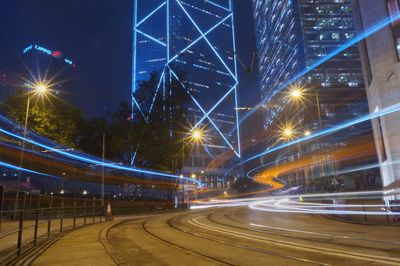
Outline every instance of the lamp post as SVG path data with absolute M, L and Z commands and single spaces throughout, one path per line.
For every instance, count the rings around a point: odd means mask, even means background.
M 321 116 L 320 103 L 319 95 L 317 90 L 316 89 L 315 93 L 317 108 L 318 112 L 319 124 L 321 130 L 322 128 L 322 120 Z
M 284 140 L 289 141 L 293 139 L 297 138 L 297 140 L 300 138 L 296 137 L 297 133 L 297 132 L 293 127 L 292 125 L 288 124 L 282 128 L 282 130 L 281 135 Z M 298 140 L 297 142 L 297 158 L 299 161 L 300 157 L 300 144 Z M 296 169 L 296 178 L 299 182 L 299 173 Z
M 200 129 L 196 128 L 192 130 L 188 136 L 186 135 L 183 136 L 182 141 L 182 162 L 181 179 L 183 183 L 183 197 L 184 203 L 186 202 L 185 191 L 185 181 L 183 178 L 183 170 L 185 162 L 185 141 L 187 137 L 190 143 L 202 143 L 204 140 L 204 131 Z
M 296 101 L 297 102 L 303 99 L 305 92 L 305 90 L 300 86 L 293 86 L 289 92 L 289 95 L 291 99 Z M 321 115 L 320 102 L 319 95 L 317 90 L 315 90 L 315 96 L 318 114 L 319 128 L 322 129 L 322 120 Z M 307 130 L 306 130 L 304 134 L 304 136 L 308 136 L 311 135 L 311 131 Z M 307 173 L 305 169 L 304 172 L 306 180 L 307 180 Z M 318 145 L 318 149 L 320 146 L 321 145 Z
M 46 84 L 42 83 L 38 83 L 33 86 L 31 91 L 29 95 L 28 96 L 25 115 L 24 126 L 23 136 L 21 153 L 20 160 L 20 165 L 19 163 L 20 168 L 18 180 L 18 190 L 20 187 L 21 170 L 23 166 L 24 155 L 25 145 L 25 139 L 27 134 L 27 130 L 29 118 L 30 103 L 32 95 L 36 95 L 41 96 L 45 95 L 48 91 L 48 87 Z
M 26 142 L 25 141 L 27 134 L 28 125 L 29 117 L 30 104 L 32 96 L 36 95 L 39 96 L 44 96 L 48 91 L 48 86 L 44 83 L 38 83 L 31 87 L 31 91 L 29 92 L 27 101 L 25 117 L 24 123 L 23 140 L 22 138 L 21 150 L 19 166 L 19 172 L 18 174 L 16 199 L 14 209 L 16 214 L 18 209 L 19 203 L 19 194 L 21 179 L 22 171 L 24 160 L 25 146 Z
M 101 182 L 101 205 L 103 208 L 104 210 L 104 204 L 105 184 L 104 186 L 105 178 L 105 171 L 104 167 L 105 157 L 105 148 L 106 134 L 107 133 L 103 132 L 102 147 L 102 165 Z

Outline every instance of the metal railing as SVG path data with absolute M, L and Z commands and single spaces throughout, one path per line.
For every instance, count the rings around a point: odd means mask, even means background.
M 52 194 L 34 194 L 27 192 L 8 188 L 0 185 L 0 265 L 16 256 L 20 256 L 23 250 L 30 247 L 35 246 L 41 242 L 64 231 L 73 229 L 77 227 L 104 221 L 104 207 L 102 207 L 100 199 L 85 197 L 76 197 L 69 195 L 56 196 Z

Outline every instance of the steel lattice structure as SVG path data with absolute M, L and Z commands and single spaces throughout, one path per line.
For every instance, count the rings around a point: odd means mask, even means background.
M 135 113 L 140 113 L 145 120 L 152 111 L 154 100 L 160 95 L 167 93 L 166 83 L 170 79 L 176 79 L 184 90 L 190 95 L 193 103 L 193 129 L 206 124 L 220 139 L 213 146 L 231 148 L 240 158 L 240 140 L 238 106 L 236 51 L 234 22 L 232 0 L 135 0 L 134 13 L 132 103 Z M 139 101 L 137 95 L 140 81 L 148 79 L 152 71 L 159 71 L 159 80 L 157 88 L 152 92 L 153 98 L 143 101 Z M 173 71 L 176 67 L 184 70 L 187 75 L 184 81 L 179 80 L 178 74 Z

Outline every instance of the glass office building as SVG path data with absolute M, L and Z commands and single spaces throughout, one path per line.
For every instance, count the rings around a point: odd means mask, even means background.
M 196 176 L 204 176 L 208 173 L 214 173 L 214 176 L 220 176 L 231 167 L 231 160 L 219 165 L 214 164 L 215 158 L 224 153 L 231 153 L 233 159 L 240 157 L 240 135 L 238 127 L 237 92 L 238 82 L 236 64 L 234 23 L 232 1 L 228 0 L 209 1 L 199 0 L 188 1 L 178 0 L 157 1 L 135 0 L 133 63 L 132 102 L 133 109 L 145 117 L 152 111 L 151 105 L 155 98 L 171 93 L 171 89 L 164 85 L 170 80 L 175 80 L 180 84 L 180 88 L 190 95 L 191 103 L 189 108 L 190 114 L 190 123 L 193 128 L 205 128 L 205 141 L 200 148 L 194 148 L 189 158 L 185 161 L 184 174 L 196 174 Z M 158 73 L 158 86 L 152 91 L 153 98 L 139 101 L 137 96 L 140 92 L 140 81 L 147 80 L 154 70 Z M 222 186 L 222 182 L 207 180 L 211 187 Z M 185 73 L 185 78 L 180 80 L 175 70 Z
M 264 128 L 272 132 L 276 131 L 281 123 L 291 122 L 295 128 L 312 132 L 338 124 L 368 112 L 368 108 L 358 45 L 352 46 L 341 53 L 331 58 L 324 63 L 316 65 L 315 63 L 327 57 L 335 50 L 354 37 L 356 33 L 353 6 L 353 1 L 349 0 L 253 0 L 254 15 L 256 26 L 256 32 L 261 93 L 263 98 L 272 99 L 264 104 Z M 302 152 L 314 152 L 319 149 L 344 145 L 344 141 L 354 136 L 371 134 L 371 123 L 365 123 L 359 127 L 350 129 L 341 134 L 340 132 L 330 139 L 320 139 L 313 145 L 302 144 Z M 289 84 L 301 86 L 305 91 L 305 100 L 308 104 L 297 105 L 290 102 L 290 98 L 287 93 Z M 279 139 L 276 135 L 267 138 L 267 147 Z M 340 165 L 332 165 L 327 168 L 340 168 Z M 306 74 L 297 76 L 301 72 Z

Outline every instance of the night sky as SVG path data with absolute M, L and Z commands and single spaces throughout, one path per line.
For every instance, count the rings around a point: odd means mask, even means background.
M 33 43 L 42 45 L 53 50 L 60 50 L 77 64 L 74 76 L 74 81 L 64 85 L 68 90 L 65 97 L 82 108 L 86 116 L 102 116 L 109 110 L 115 109 L 121 99 L 129 99 L 131 89 L 133 6 L 133 0 L 2 0 L 0 6 L 0 53 L 4 53 L 19 62 L 23 59 L 22 52 L 23 48 Z M 251 0 L 234 0 L 235 4 L 238 54 L 244 63 L 250 65 L 253 52 L 255 48 L 254 31 Z M 240 105 L 252 105 L 258 98 L 258 93 L 248 93 L 256 88 L 256 74 L 241 71 L 240 76 Z

